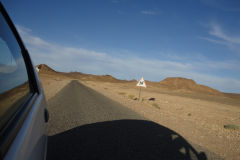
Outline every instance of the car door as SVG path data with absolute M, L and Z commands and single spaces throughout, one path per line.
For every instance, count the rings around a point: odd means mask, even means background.
M 33 66 L 27 50 L 24 46 L 23 43 L 7 13 L 0 2 L 0 159 L 13 160 L 13 159 L 26 160 L 41 160 L 46 158 L 46 148 L 47 144 L 46 127 L 46 123 L 48 119 L 48 114 L 46 108 L 46 102 L 39 80 L 38 76 Z

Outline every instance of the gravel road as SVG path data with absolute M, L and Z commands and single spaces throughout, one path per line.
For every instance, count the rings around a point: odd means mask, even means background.
M 48 146 L 48 152 L 47 159 L 50 160 L 61 159 L 65 160 L 78 159 L 119 159 L 130 160 L 169 159 L 207 159 L 204 153 L 197 152 L 183 137 L 171 130 L 158 124 L 147 120 L 133 111 L 87 87 L 76 81 L 72 81 L 53 97 L 48 102 L 48 107 L 50 115 L 48 126 L 48 133 L 49 137 Z

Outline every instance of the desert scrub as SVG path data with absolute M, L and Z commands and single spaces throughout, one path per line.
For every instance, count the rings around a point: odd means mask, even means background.
M 232 124 L 227 124 L 223 126 L 225 127 L 223 128 L 227 129 L 240 130 L 240 125 Z
M 191 116 L 191 113 L 188 113 L 188 116 Z
M 106 90 L 109 88 L 104 88 Z
M 123 92 L 118 92 L 119 95 L 125 95 L 127 93 Z
M 157 103 L 154 103 L 151 105 L 158 109 L 160 109 L 160 108 Z
M 131 95 L 128 95 L 129 100 L 130 99 L 134 99 L 135 96 L 130 94 Z

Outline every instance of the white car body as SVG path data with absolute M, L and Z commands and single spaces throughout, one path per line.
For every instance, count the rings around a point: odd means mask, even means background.
M 38 75 L 27 51 L 17 31 L 0 1 L 0 3 L 0 42 L 0 107 L 5 109 L 0 110 L 0 140 L 0 159 L 11 160 L 41 160 L 46 159 L 47 147 L 47 136 L 46 123 L 48 120 L 48 112 L 46 108 L 46 101 L 39 79 Z M 11 95 L 18 95 L 15 93 L 27 93 L 24 96 L 20 94 L 20 98 L 16 100 L 13 104 L 7 106 L 11 100 Z M 10 66 L 6 55 L 12 56 L 15 67 L 13 70 L 6 70 L 6 68 Z M 12 83 L 22 78 L 28 79 L 25 83 L 16 82 L 16 84 Z M 19 66 L 23 66 L 24 72 L 26 76 L 22 75 Z M 16 48 L 21 51 L 17 53 L 12 53 Z M 10 77 L 14 75 L 16 79 L 12 80 Z M 21 89 L 28 92 L 20 92 L 20 87 L 22 87 Z M 10 84 L 10 87 L 6 86 Z

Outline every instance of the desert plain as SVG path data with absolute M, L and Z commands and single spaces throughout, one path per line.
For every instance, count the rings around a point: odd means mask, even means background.
M 183 78 L 168 78 L 161 82 L 154 82 L 146 81 L 147 88 L 142 88 L 141 93 L 141 98 L 138 99 L 139 93 L 139 89 L 136 85 L 137 81 L 133 80 L 129 81 L 121 80 L 116 79 L 109 75 L 99 76 L 91 75 L 75 72 L 67 73 L 57 72 L 45 65 L 41 65 L 39 72 L 40 79 L 42 84 L 47 101 L 54 97 L 61 89 L 73 80 L 77 80 L 84 85 L 91 88 L 109 98 L 119 103 L 150 120 L 168 128 L 178 133 L 194 146 L 200 146 L 214 153 L 224 159 L 240 159 L 240 94 L 235 94 L 223 93 L 209 87 L 200 85 L 191 80 Z

